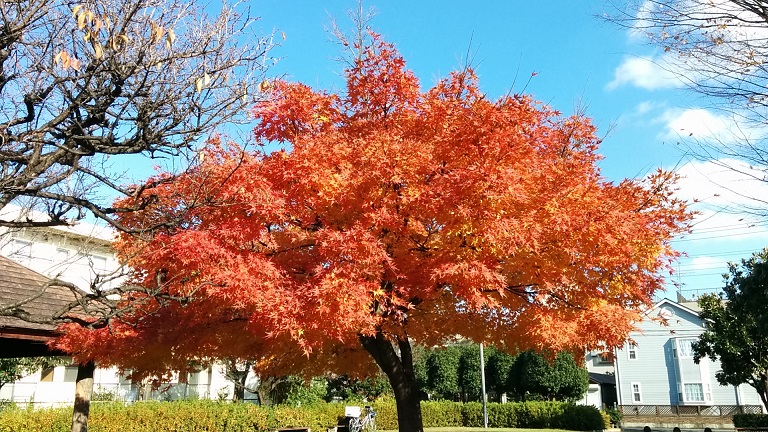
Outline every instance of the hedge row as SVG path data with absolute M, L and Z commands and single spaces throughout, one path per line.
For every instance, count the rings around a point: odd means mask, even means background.
M 344 410 L 344 405 L 324 403 L 297 408 L 285 406 L 266 408 L 250 404 L 236 404 L 200 400 L 202 401 L 144 402 L 127 405 L 117 403 L 93 404 L 89 421 L 89 430 L 95 432 L 162 431 L 166 432 L 197 431 L 232 432 L 273 431 L 278 428 L 297 427 L 309 427 L 315 431 L 323 431 L 328 427 L 337 423 Z M 525 403 L 488 404 L 489 427 L 552 428 L 584 431 L 607 428 L 606 417 L 594 408 L 558 402 L 523 402 Z M 11 408 L 0 411 L 0 432 L 14 432 L 29 431 L 50 432 L 68 430 L 71 419 L 71 408 L 45 409 L 38 410 Z M 422 409 L 424 427 L 483 427 L 482 405 L 478 403 L 422 402 Z M 397 430 L 396 404 L 391 400 L 374 403 L 379 430 Z
M 735 414 L 733 417 L 733 422 L 735 427 L 740 428 L 763 428 L 768 427 L 768 415 L 762 414 Z

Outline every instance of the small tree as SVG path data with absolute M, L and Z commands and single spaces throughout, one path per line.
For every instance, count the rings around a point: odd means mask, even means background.
M 508 392 L 509 375 L 515 361 L 515 357 L 501 350 L 493 349 L 490 353 L 487 364 L 486 371 L 487 386 L 499 395 Z
M 768 9 L 764 0 L 615 0 L 617 12 L 605 14 L 607 19 L 627 28 L 663 53 L 655 63 L 679 79 L 679 83 L 707 97 L 708 102 L 732 117 L 737 126 L 733 140 L 696 140 L 697 147 L 691 150 L 690 155 L 762 181 L 767 180 L 762 173 L 768 168 L 765 156 L 768 145 L 764 134 L 753 132 L 763 130 L 768 120 L 768 49 L 763 35 L 768 29 Z M 761 195 L 743 194 L 754 201 L 754 205 L 742 205 L 740 211 L 750 211 L 763 216 L 768 212 L 768 200 Z M 731 189 L 732 194 L 741 194 L 739 190 Z
M 573 401 L 583 396 L 588 387 L 588 373 L 585 368 L 576 363 L 572 354 L 565 352 L 560 352 L 550 361 L 541 354 L 531 351 L 526 351 L 517 356 L 509 373 L 507 390 L 516 400 L 556 400 Z
M 729 273 L 725 275 L 725 286 L 721 294 L 707 294 L 700 297 L 698 302 L 701 309 L 699 315 L 706 323 L 705 331 L 693 345 L 694 359 L 697 363 L 704 357 L 720 361 L 721 369 L 715 375 L 718 382 L 724 385 L 738 385 L 746 383 L 756 390 L 767 409 L 768 407 L 768 325 L 765 319 L 768 315 L 768 249 L 764 249 L 748 259 L 742 259 L 740 264 L 729 263 Z
M 377 375 L 360 379 L 355 378 L 344 375 L 327 376 L 327 389 L 326 400 L 332 401 L 336 396 L 344 400 L 351 399 L 361 399 L 367 401 L 372 401 L 386 394 L 391 394 L 391 389 L 385 377 Z
M 460 393 L 459 380 L 459 371 L 460 351 L 454 346 L 450 346 L 444 348 L 436 349 L 430 352 L 425 361 L 427 376 L 428 392 L 438 399 L 454 400 L 456 396 Z
M 462 402 L 473 401 L 481 401 L 482 387 L 479 344 L 463 344 L 458 347 L 460 352 L 458 368 L 457 372 L 458 376 L 458 383 Z M 487 348 L 484 352 L 484 360 L 487 365 L 491 350 Z

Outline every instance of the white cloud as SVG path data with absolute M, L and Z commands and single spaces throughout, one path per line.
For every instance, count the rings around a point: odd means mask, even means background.
M 668 62 L 661 59 L 656 59 L 647 57 L 626 57 L 623 61 L 616 69 L 614 73 L 614 79 L 606 85 L 608 89 L 612 90 L 625 85 L 630 85 L 649 90 L 653 90 L 665 88 L 675 88 L 684 86 L 684 84 L 673 71 Z
M 698 257 L 691 260 L 690 261 L 687 267 L 690 267 L 690 270 L 698 271 L 705 270 L 709 270 L 719 268 L 723 269 L 727 268 L 727 261 L 721 258 L 717 258 L 708 256 L 701 256 L 703 257 Z
M 671 109 L 664 112 L 660 118 L 665 124 L 664 138 L 691 137 L 698 139 L 705 140 L 714 138 L 721 139 L 725 136 L 733 135 L 732 131 L 732 123 L 728 117 L 715 114 L 705 109 L 697 108 L 689 109 Z
M 735 159 L 719 159 L 719 160 L 687 162 L 676 171 L 681 177 L 678 183 L 679 189 L 676 196 L 689 202 L 692 209 L 701 213 L 695 219 L 694 234 L 698 231 L 719 230 L 727 227 L 732 230 L 730 240 L 738 240 L 757 235 L 767 236 L 764 226 L 752 226 L 761 221 L 755 221 L 750 215 L 739 211 L 745 208 L 758 206 L 760 200 L 768 196 L 768 183 L 765 179 L 765 172 Z M 729 240 L 726 236 L 723 240 Z
M 687 0 L 676 2 L 672 8 L 666 3 L 650 0 L 645 0 L 637 8 L 627 33 L 628 40 L 632 43 L 645 43 L 666 50 L 650 56 L 626 57 L 616 69 L 613 80 L 607 85 L 608 90 L 628 85 L 649 90 L 681 87 L 685 85 L 705 84 L 709 86 L 727 86 L 727 81 L 742 79 L 752 82 L 754 65 L 764 64 L 768 59 L 768 51 L 761 42 L 768 39 L 768 31 L 762 18 L 747 10 L 744 6 L 730 0 Z
M 702 108 L 690 108 L 686 109 L 667 109 L 655 120 L 664 124 L 664 130 L 659 138 L 666 139 L 675 139 L 696 141 L 702 144 L 715 148 L 720 146 L 724 148 L 743 143 L 755 142 L 768 137 L 768 127 L 762 125 L 748 124 L 743 116 L 733 113 L 718 114 Z

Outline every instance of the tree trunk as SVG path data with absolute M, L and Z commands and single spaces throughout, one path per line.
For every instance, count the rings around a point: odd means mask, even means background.
M 246 372 L 237 377 L 237 381 L 234 382 L 233 402 L 240 402 L 244 400 L 245 387 L 247 375 L 248 371 L 246 369 Z
M 391 342 L 386 339 L 380 330 L 375 336 L 358 336 L 364 348 L 373 358 L 387 376 L 395 396 L 399 428 L 399 432 L 423 432 L 423 426 L 420 403 L 420 396 L 414 372 L 412 350 L 407 336 L 399 337 L 397 343 L 399 350 L 399 356 Z
M 751 385 L 756 389 L 758 394 L 760 397 L 763 404 L 764 410 L 768 410 L 768 372 L 760 373 L 760 381 L 759 385 Z
M 71 428 L 71 432 L 87 432 L 89 411 L 91 398 L 93 391 L 95 364 L 92 361 L 87 363 L 78 365 L 76 381 L 76 393 Z
M 266 377 L 260 377 L 258 386 L 256 390 L 258 397 L 259 401 L 259 405 L 264 406 L 272 406 L 272 393 L 274 389 L 274 383 L 277 378 L 273 376 L 268 376 Z

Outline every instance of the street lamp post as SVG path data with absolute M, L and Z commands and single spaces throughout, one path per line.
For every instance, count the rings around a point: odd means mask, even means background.
M 480 357 L 481 379 L 481 393 L 483 409 L 484 428 L 488 428 L 487 398 L 486 395 L 486 390 L 484 356 L 483 344 L 480 342 Z

